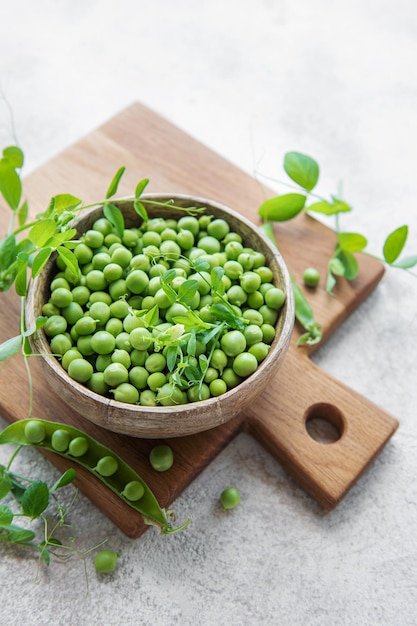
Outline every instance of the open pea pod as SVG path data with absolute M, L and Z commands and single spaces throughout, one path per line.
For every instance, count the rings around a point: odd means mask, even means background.
M 143 516 L 145 523 L 159 527 L 163 534 L 169 534 L 180 531 L 188 525 L 189 519 L 182 525 L 176 528 L 169 522 L 166 510 L 161 508 L 154 494 L 142 478 L 121 458 L 112 451 L 81 430 L 66 424 L 37 419 L 24 419 L 11 424 L 0 433 L 0 444 L 13 444 L 21 446 L 34 446 L 48 450 L 77 463 L 88 470 L 130 506 L 136 510 Z M 104 476 L 97 471 L 97 464 L 106 457 L 111 457 L 117 462 L 117 470 L 110 476 Z M 56 449 L 53 445 L 53 436 L 58 430 L 67 433 L 68 445 L 62 446 L 66 450 Z M 124 495 L 125 486 L 132 483 L 142 486 L 140 498 L 133 500 Z M 78 438 L 83 438 L 86 451 L 78 457 L 70 452 L 71 442 Z

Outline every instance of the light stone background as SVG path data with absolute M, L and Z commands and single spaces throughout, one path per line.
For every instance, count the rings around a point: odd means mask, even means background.
M 342 226 L 368 235 L 371 251 L 379 255 L 385 235 L 399 225 L 410 224 L 409 254 L 417 253 L 416 187 L 417 97 L 417 6 L 414 0 L 352 0 L 348 3 L 328 0 L 175 0 L 130 1 L 90 0 L 2 0 L 0 14 L 0 146 L 14 142 L 13 127 L 26 156 L 26 174 L 134 101 L 145 103 L 249 173 L 259 170 L 263 176 L 280 177 L 283 153 L 288 150 L 305 151 L 319 160 L 322 170 L 319 192 L 334 193 L 343 178 L 345 198 L 356 208 Z M 314 359 L 325 370 L 400 419 L 400 430 L 341 504 L 327 515 L 289 479 L 276 461 L 248 436 L 239 436 L 174 504 L 180 519 L 192 513 L 193 523 L 184 533 L 165 538 L 152 529 L 137 541 L 128 540 L 82 495 L 70 515 L 77 532 L 76 546 L 83 550 L 108 537 L 108 546 L 123 553 L 116 573 L 106 578 L 95 575 L 91 555 L 87 560 L 89 587 L 87 596 L 82 559 L 41 569 L 36 583 L 37 562 L 26 553 L 0 548 L 0 625 L 223 625 L 336 626 L 349 624 L 407 626 L 417 623 L 417 486 L 417 379 L 417 279 L 401 271 L 389 270 L 377 290 L 319 351 Z M 55 470 L 34 449 L 22 453 L 18 469 L 52 482 Z M 241 507 L 223 515 L 217 503 L 220 491 L 232 482 L 242 491 Z M 6 462 L 10 451 L 1 449 L 0 462 Z

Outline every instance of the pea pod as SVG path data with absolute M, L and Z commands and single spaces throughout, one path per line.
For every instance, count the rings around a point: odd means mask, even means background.
M 303 344 L 312 345 L 317 344 L 322 339 L 321 329 L 321 325 L 315 321 L 313 312 L 308 302 L 304 296 L 301 290 L 292 278 L 291 279 L 294 294 L 295 308 L 295 316 L 297 320 L 307 332 L 300 336 L 296 345 L 305 345 Z
M 169 521 L 166 510 L 161 508 L 154 494 L 142 478 L 121 458 L 108 448 L 84 432 L 70 425 L 38 419 L 24 419 L 12 423 L 0 433 L 0 444 L 14 444 L 20 446 L 32 445 L 55 453 L 82 466 L 93 474 L 130 506 L 142 515 L 146 524 L 154 525 L 160 528 L 162 534 L 170 534 L 181 530 L 187 526 L 190 520 L 186 521 L 182 526 L 174 528 Z M 110 476 L 102 475 L 97 469 L 99 461 L 111 456 L 117 463 L 117 471 Z M 69 434 L 68 445 L 52 446 L 52 437 L 58 430 Z M 87 450 L 79 456 L 71 455 L 71 441 L 79 444 L 82 439 L 87 445 Z M 137 486 L 136 492 L 140 497 L 134 500 L 130 499 L 133 490 L 131 488 L 124 491 L 127 485 L 132 486 L 132 483 Z

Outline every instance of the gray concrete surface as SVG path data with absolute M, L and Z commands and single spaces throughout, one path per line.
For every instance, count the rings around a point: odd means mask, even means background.
M 0 88 L 13 112 L 13 125 L 5 99 L 0 100 L 0 145 L 13 142 L 13 127 L 27 158 L 27 173 L 135 100 L 147 104 L 248 172 L 258 169 L 264 176 L 280 177 L 283 152 L 295 149 L 315 155 L 322 167 L 320 192 L 332 193 L 343 178 L 345 198 L 356 207 L 344 221 L 344 227 L 369 235 L 371 250 L 379 255 L 384 236 L 397 225 L 410 224 L 409 254 L 417 253 L 415 194 L 417 125 L 417 8 L 414 0 L 353 0 L 348 3 L 326 0 L 215 0 L 193 3 L 187 0 L 142 2 L 98 0 L 17 0 L 3 4 L 0 13 Z M 376 291 L 316 355 L 315 361 L 328 372 L 400 419 L 400 430 L 346 498 L 333 512 L 326 514 L 292 482 L 274 459 L 245 434 L 237 438 L 174 504 L 180 517 L 192 514 L 194 520 L 186 533 L 164 538 L 152 529 L 137 541 L 129 540 L 81 495 L 70 516 L 77 532 L 76 545 L 80 551 L 108 537 L 108 546 L 123 553 L 117 571 L 106 579 L 95 575 L 90 557 L 86 561 L 89 584 L 87 595 L 82 558 L 37 570 L 37 561 L 21 551 L 0 548 L 0 625 L 213 625 L 410 626 L 417 623 L 417 491 L 416 278 L 395 270 L 389 271 Z M 52 481 L 56 471 L 34 449 L 22 453 L 18 469 Z M 230 482 L 240 486 L 242 506 L 225 516 L 216 502 L 221 489 Z M 10 450 L 1 449 L 0 464 L 7 460 Z

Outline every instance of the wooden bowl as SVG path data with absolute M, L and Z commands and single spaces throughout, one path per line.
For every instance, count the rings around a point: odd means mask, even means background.
M 288 271 L 280 254 L 270 241 L 248 220 L 234 211 L 220 204 L 205 199 L 176 194 L 172 196 L 165 194 L 148 194 L 143 196 L 143 202 L 150 217 L 178 218 L 178 211 L 169 206 L 159 207 L 147 204 L 146 200 L 165 202 L 172 198 L 177 206 L 190 207 L 206 207 L 208 214 L 225 219 L 232 229 L 241 235 L 246 245 L 264 253 L 267 265 L 273 270 L 275 283 L 283 289 L 287 297 L 278 319 L 275 338 L 266 357 L 254 374 L 243 380 L 241 384 L 218 397 L 178 406 L 147 407 L 119 402 L 97 394 L 70 378 L 58 360 L 52 356 L 48 340 L 42 329 L 32 338 L 33 350 L 40 354 L 51 386 L 62 399 L 84 418 L 106 429 L 135 437 L 150 438 L 185 436 L 207 430 L 220 425 L 235 417 L 261 394 L 276 373 L 288 349 L 294 322 L 294 300 Z M 42 273 L 31 283 L 27 297 L 26 312 L 28 328 L 34 327 L 36 318 L 42 314 L 42 307 L 50 295 L 50 284 L 56 271 L 55 260 L 52 256 Z M 102 206 L 87 211 L 76 221 L 75 226 L 79 234 L 90 228 L 96 219 L 102 215 Z M 140 219 L 134 209 L 130 200 L 115 203 L 123 213 L 127 227 L 140 224 Z

